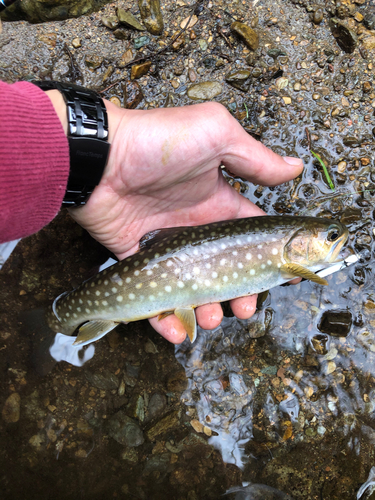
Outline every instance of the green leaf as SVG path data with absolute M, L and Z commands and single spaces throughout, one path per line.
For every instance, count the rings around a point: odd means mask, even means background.
M 249 115 L 247 105 L 244 103 L 243 104 L 246 110 L 246 118 L 248 121 Z
M 332 191 L 335 191 L 335 188 L 333 183 L 330 177 L 326 166 L 319 156 L 311 150 L 310 151 L 315 158 L 317 159 L 322 167 L 328 183 Z

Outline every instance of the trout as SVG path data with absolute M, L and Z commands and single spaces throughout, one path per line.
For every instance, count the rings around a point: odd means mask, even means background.
M 75 345 L 85 345 L 100 338 L 120 324 L 172 313 L 176 315 L 182 323 L 191 341 L 195 340 L 197 327 L 194 308 L 207 303 L 227 301 L 235 298 L 259 293 L 286 282 L 296 277 L 301 277 L 326 286 L 327 281 L 315 273 L 345 261 L 353 252 L 345 247 L 348 237 L 348 229 L 339 222 L 322 218 L 287 216 L 263 216 L 217 222 L 204 225 L 163 229 L 151 232 L 142 238 L 139 251 L 106 269 L 82 284 L 75 290 L 63 294 L 56 298 L 48 317 L 49 326 L 56 332 L 72 335 L 78 330 Z

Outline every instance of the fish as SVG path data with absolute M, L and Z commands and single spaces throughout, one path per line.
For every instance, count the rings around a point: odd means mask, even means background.
M 82 284 L 76 289 L 62 294 L 55 299 L 47 318 L 48 324 L 54 332 L 69 335 L 77 334 L 74 345 L 86 345 L 101 338 L 121 323 L 127 323 L 157 316 L 161 318 L 173 312 L 181 321 L 191 341 L 196 340 L 197 328 L 194 309 L 203 304 L 226 301 L 235 298 L 259 293 L 287 282 L 296 277 L 301 277 L 322 285 L 328 285 L 327 281 L 315 273 L 341 264 L 354 253 L 346 244 L 348 239 L 348 229 L 340 222 L 324 218 L 289 216 L 260 216 L 215 222 L 203 225 L 160 229 L 147 234 L 141 239 L 138 252 L 102 271 Z

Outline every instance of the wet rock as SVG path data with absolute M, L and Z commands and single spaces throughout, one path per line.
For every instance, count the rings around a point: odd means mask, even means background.
M 136 447 L 141 445 L 144 443 L 144 439 L 143 432 L 135 421 L 126 415 L 121 410 L 112 416 L 108 423 L 108 431 L 109 435 L 119 443 L 125 445 L 129 447 Z
M 323 19 L 324 15 L 324 13 L 323 9 L 319 7 L 314 12 L 312 18 L 313 23 L 317 25 L 321 23 Z
M 195 69 L 189 69 L 188 74 L 188 75 L 190 82 L 194 83 L 196 81 L 197 77 L 197 75 L 195 71 L 193 70 Z
M 91 54 L 87 54 L 85 57 L 85 63 L 87 67 L 93 71 L 97 69 L 102 65 L 103 61 L 103 57 L 97 54 L 93 53 Z
M 239 70 L 229 74 L 225 77 L 226 82 L 233 86 L 234 87 L 245 92 L 247 92 L 249 89 L 250 82 L 248 80 L 251 73 L 247 70 Z
M 92 373 L 88 371 L 85 374 L 87 380 L 92 386 L 102 390 L 117 390 L 119 385 L 119 381 L 116 375 L 107 370 L 102 373 Z
M 132 13 L 121 8 L 118 8 L 117 11 L 118 21 L 129 28 L 131 28 L 135 29 L 139 31 L 145 31 L 146 29 L 135 17 Z
M 362 213 L 361 209 L 357 208 L 349 208 L 351 207 L 344 209 L 343 215 L 342 215 L 340 220 L 343 224 L 348 225 L 350 225 L 354 223 L 362 220 Z
M 44 0 L 18 0 L 4 11 L 1 16 L 4 20 L 11 21 L 27 20 L 31 23 L 37 23 L 58 20 L 64 20 L 68 18 L 80 16 L 101 8 L 101 6 L 109 2 L 109 0 L 54 0 L 53 2 Z
M 145 46 L 150 42 L 150 38 L 146 36 L 142 36 L 140 37 L 135 39 L 134 41 L 134 45 L 135 49 L 139 49 L 144 46 Z
M 180 425 L 179 420 L 179 411 L 174 411 L 164 417 L 156 423 L 146 432 L 147 438 L 151 441 L 155 440 L 155 438 L 166 433 L 176 426 Z
M 122 28 L 117 28 L 113 33 L 114 37 L 119 40 L 128 40 L 130 37 L 130 35 L 128 31 Z
M 7 398 L 3 407 L 2 412 L 2 416 L 3 420 L 7 423 L 14 423 L 19 421 L 20 415 L 20 405 L 21 399 L 18 393 L 14 392 Z
M 154 393 L 150 399 L 150 401 L 148 407 L 148 413 L 145 419 L 145 422 L 148 422 L 152 420 L 157 416 L 161 414 L 166 407 L 167 403 L 167 399 L 166 398 L 163 394 L 155 393 L 155 395 Z
M 354 148 L 355 147 L 359 147 L 360 145 L 360 140 L 357 138 L 353 136 L 346 136 L 343 138 L 343 142 L 345 146 Z
M 77 37 L 72 40 L 72 45 L 74 48 L 78 48 L 81 47 L 81 39 L 78 37 Z
M 119 23 L 119 21 L 117 17 L 115 16 L 102 16 L 101 21 L 104 26 L 112 30 L 114 30 L 118 27 Z
M 357 36 L 353 30 L 348 27 L 345 23 L 336 18 L 332 18 L 330 21 L 330 26 L 332 33 L 341 49 L 348 53 L 352 53 L 355 49 L 358 43 Z
M 352 315 L 349 311 L 331 310 L 329 311 L 325 311 L 322 317 L 318 326 L 319 330 L 324 333 L 334 336 L 341 337 L 345 337 L 349 334 L 352 324 Z
M 112 96 L 109 100 L 114 104 L 119 107 L 121 107 L 121 103 L 120 99 L 116 96 Z M 109 344 L 110 342 L 110 347 L 113 348 L 117 347 L 118 346 L 113 347 L 114 343 L 112 342 L 108 339 Z M 112 339 L 110 340 L 113 340 L 113 336 Z M 117 345 L 119 345 L 118 343 Z
M 329 338 L 328 335 L 315 334 L 311 339 L 311 345 L 314 351 L 318 354 L 323 355 L 327 354 L 328 351 L 327 346 L 329 342 Z
M 187 384 L 187 379 L 186 375 L 185 370 L 177 370 L 179 371 L 174 371 L 170 374 L 169 375 L 167 379 L 167 387 L 168 391 L 173 392 L 181 392 L 186 388 Z
M 140 78 L 146 74 L 149 70 L 151 66 L 151 61 L 149 61 L 142 63 L 133 65 L 131 69 L 131 78 L 132 80 Z
M 214 98 L 222 93 L 223 89 L 222 85 L 218 82 L 214 81 L 208 81 L 206 82 L 199 83 L 190 86 L 187 92 L 188 97 L 193 100 L 210 100 Z
M 128 64 L 135 58 L 136 52 L 133 48 L 129 48 L 122 56 L 121 59 L 117 64 L 119 68 L 123 68 Z
M 191 16 L 189 16 L 183 20 L 180 24 L 180 28 L 183 29 L 185 28 L 188 29 L 192 28 L 197 22 L 198 21 L 198 17 L 195 15 Z M 187 25 L 188 21 L 190 23 Z M 190 18 L 190 22 L 189 20 Z
M 258 48 L 259 44 L 259 37 L 257 33 L 249 26 L 243 23 L 236 21 L 231 24 L 231 30 L 239 36 L 245 43 L 249 49 L 254 51 Z
M 121 459 L 134 464 L 135 463 L 138 461 L 138 455 L 137 451 L 133 448 L 127 448 L 129 449 L 125 449 L 121 454 Z
M 373 6 L 372 8 L 368 8 L 364 16 L 364 25 L 370 30 L 375 30 L 375 9 Z
M 163 31 L 164 27 L 163 19 L 160 7 L 160 0 L 138 0 L 138 3 L 142 20 L 147 29 L 151 34 L 156 35 L 161 35 Z
M 123 86 L 124 98 L 124 107 L 128 109 L 134 109 L 141 103 L 144 98 L 142 91 L 138 83 L 134 81 L 129 81 Z

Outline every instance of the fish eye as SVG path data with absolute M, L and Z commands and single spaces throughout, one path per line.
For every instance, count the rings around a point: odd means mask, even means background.
M 327 237 L 328 241 L 333 242 L 338 239 L 341 233 L 340 230 L 337 226 L 331 226 L 328 231 L 328 233 Z

